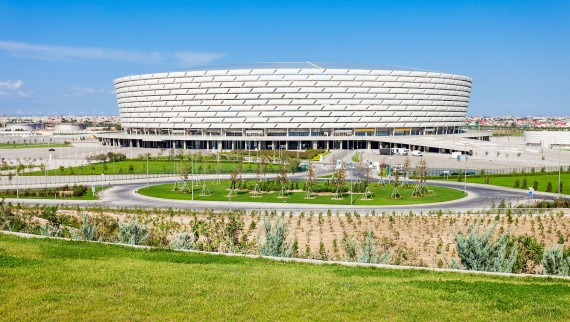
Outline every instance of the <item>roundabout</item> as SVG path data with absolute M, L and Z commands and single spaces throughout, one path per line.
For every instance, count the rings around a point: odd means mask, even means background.
M 386 185 L 370 184 L 369 193 L 366 198 L 363 191 L 351 193 L 352 189 L 348 186 L 338 195 L 321 181 L 314 186 L 315 191 L 310 198 L 304 189 L 298 187 L 299 182 L 292 184 L 293 188 L 286 191 L 284 195 L 277 189 L 256 192 L 255 188 L 247 184 L 243 189 L 230 190 L 230 181 L 222 181 L 218 184 L 214 181 L 203 181 L 195 184 L 193 188 L 188 184 L 184 190 L 175 189 L 175 183 L 155 185 L 138 189 L 137 193 L 143 196 L 161 199 L 169 199 L 190 202 L 210 201 L 223 202 L 241 202 L 265 204 L 269 203 L 282 204 L 325 205 L 366 206 L 386 206 L 426 204 L 446 202 L 462 199 L 467 195 L 462 191 L 453 188 L 438 186 L 427 186 L 428 192 L 422 196 L 412 197 L 414 185 L 398 187 L 400 198 L 392 198 L 393 189 L 392 185 Z

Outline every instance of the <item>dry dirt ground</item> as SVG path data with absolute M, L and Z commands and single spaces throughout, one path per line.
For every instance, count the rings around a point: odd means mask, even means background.
M 454 238 L 456 233 L 467 231 L 468 227 L 479 227 L 481 232 L 495 226 L 495 234 L 508 233 L 515 236 L 530 235 L 547 246 L 562 243 L 566 246 L 570 246 L 570 213 L 557 210 L 545 210 L 540 214 L 471 214 L 467 213 L 451 214 L 392 214 L 386 213 L 373 215 L 338 213 L 330 213 L 294 215 L 280 213 L 273 216 L 273 220 L 279 219 L 285 221 L 288 227 L 288 243 L 292 243 L 296 239 L 298 243 L 298 253 L 300 257 L 336 260 L 346 259 L 341 240 L 346 235 L 353 237 L 360 252 L 365 233 L 369 228 L 374 234 L 377 247 L 380 252 L 390 249 L 391 255 L 390 263 L 415 266 L 446 267 L 449 260 L 457 257 Z M 203 214 L 189 215 L 176 213 L 170 215 L 109 213 L 104 214 L 122 220 L 137 219 L 151 227 L 160 225 L 165 226 L 163 222 L 172 221 L 181 225 L 175 231 L 189 230 L 194 220 L 208 220 L 208 216 Z M 264 242 L 263 215 L 257 213 L 240 216 L 245 223 L 242 235 L 246 234 L 250 242 L 258 239 Z M 77 216 L 77 212 L 60 210 L 70 215 Z M 324 246 L 325 253 L 320 249 L 321 242 Z M 93 213 L 94 216 L 102 216 L 102 213 Z

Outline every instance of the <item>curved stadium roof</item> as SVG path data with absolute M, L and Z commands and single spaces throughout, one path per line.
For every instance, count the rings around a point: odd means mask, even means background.
M 207 71 L 210 70 L 224 70 L 247 69 L 351 69 L 374 70 L 394 70 L 415 71 L 438 72 L 433 70 L 421 69 L 408 67 L 388 65 L 379 65 L 355 63 L 318 62 L 313 62 L 308 61 L 304 62 L 259 62 L 255 63 L 233 64 L 216 65 L 187 68 L 182 69 L 186 71 L 203 70 Z

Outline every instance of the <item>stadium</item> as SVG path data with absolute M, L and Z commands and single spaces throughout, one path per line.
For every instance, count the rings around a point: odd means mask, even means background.
M 389 145 L 442 152 L 451 148 L 444 142 L 439 145 L 430 138 L 454 135 L 465 136 L 463 129 L 471 92 L 471 78 L 460 75 L 390 66 L 378 67 L 359 67 L 328 63 L 299 62 L 295 63 L 261 63 L 245 65 L 219 66 L 195 70 L 127 76 L 114 80 L 123 132 L 102 134 L 97 137 L 105 144 L 140 147 L 226 150 L 239 149 L 281 149 L 294 150 L 317 149 L 375 149 Z

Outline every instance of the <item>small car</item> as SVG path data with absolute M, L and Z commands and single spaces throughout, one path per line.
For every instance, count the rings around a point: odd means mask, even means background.
M 421 156 L 419 157 L 423 156 L 423 152 L 418 150 L 413 150 L 411 153 L 412 156 Z

